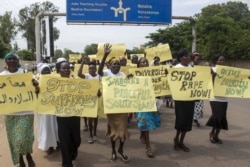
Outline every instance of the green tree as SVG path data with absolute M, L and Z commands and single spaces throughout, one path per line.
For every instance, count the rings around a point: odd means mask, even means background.
M 158 45 L 160 43 L 169 43 L 171 51 L 174 56 L 179 49 L 184 48 L 191 49 L 193 39 L 192 34 L 192 25 L 195 24 L 197 32 L 197 51 L 201 54 L 203 59 L 208 59 L 212 56 L 217 53 L 224 53 L 228 58 L 235 59 L 243 59 L 250 58 L 250 14 L 249 9 L 247 5 L 241 2 L 231 2 L 210 5 L 202 9 L 202 12 L 194 15 L 193 19 L 188 21 L 184 21 L 171 27 L 164 29 L 159 29 L 156 33 L 152 33 L 147 36 L 150 40 L 146 45 L 146 46 L 150 47 Z
M 41 2 L 43 3 L 37 2 L 35 3 L 30 5 L 30 7 L 26 7 L 21 9 L 19 12 L 19 23 L 18 25 L 20 30 L 23 31 L 23 35 L 22 35 L 27 41 L 27 49 L 32 51 L 33 52 L 34 52 L 36 47 L 35 44 L 35 21 L 36 15 L 40 12 L 52 12 L 50 13 L 58 12 L 58 9 L 60 8 L 57 7 L 52 3 L 48 1 L 44 2 Z M 58 34 L 59 34 L 59 30 L 54 28 L 54 40 L 58 39 L 59 35 Z M 54 18 L 53 21 L 55 21 L 58 19 Z
M 202 9 L 202 13 L 200 15 L 197 19 L 198 43 L 197 45 L 200 51 L 205 58 L 209 58 L 213 55 L 217 53 L 224 53 L 228 58 L 235 59 L 250 58 L 250 53 L 245 51 L 250 49 L 250 44 L 244 44 L 243 40 L 248 41 L 249 34 L 250 28 L 249 23 L 250 25 L 250 13 L 248 9 L 247 5 L 241 2 L 230 2 L 226 3 L 210 5 Z
M 53 60 L 55 60 L 63 56 L 63 51 L 61 49 L 57 49 L 56 51 L 55 49 Z
M 21 59 L 21 60 L 30 61 L 34 61 L 35 59 L 35 54 L 33 52 L 26 50 L 20 50 L 18 53 L 18 54 Z
M 65 47 L 64 52 L 62 57 L 67 58 L 65 59 L 69 60 L 69 54 L 80 54 L 78 52 L 74 52 L 71 50 L 66 48 Z
M 7 54 L 10 50 L 11 52 L 11 45 L 9 44 L 4 43 L 1 38 L 0 36 L 0 58 L 4 58 L 5 54 Z
M 2 39 L 3 42 L 7 44 L 10 44 L 11 42 L 11 40 L 13 40 L 17 33 L 16 28 L 16 20 L 11 18 L 12 13 L 10 12 L 4 12 L 6 13 L 2 16 L 0 16 L 0 35 Z
M 89 45 L 86 45 L 84 49 L 84 53 L 87 55 L 92 55 L 97 53 L 98 44 L 93 44 Z
M 145 50 L 141 48 L 135 47 L 131 50 L 127 49 L 126 52 L 128 59 L 131 59 L 131 55 L 134 54 L 144 54 Z
M 159 44 L 163 44 L 168 43 L 170 47 L 172 54 L 175 55 L 180 49 L 185 48 L 191 50 L 191 46 L 193 38 L 192 37 L 192 23 L 189 21 L 184 21 L 182 22 L 177 24 L 169 28 L 164 29 L 160 29 L 155 33 L 150 33 L 148 37 L 147 35 L 146 38 L 148 38 L 152 40 L 145 44 L 147 45 L 145 46 L 150 47 L 156 46 Z

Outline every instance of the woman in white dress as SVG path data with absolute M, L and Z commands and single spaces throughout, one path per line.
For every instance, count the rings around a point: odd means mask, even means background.
M 47 154 L 52 154 L 50 153 L 54 152 L 54 148 L 59 148 L 58 143 L 59 145 L 58 130 L 58 129 L 55 115 L 51 115 L 39 114 L 37 116 L 37 120 L 38 138 L 38 148 L 44 151 L 47 151 Z M 37 66 L 37 71 L 38 73 L 37 80 L 39 80 L 39 75 L 46 75 L 51 73 L 50 67 L 49 64 L 45 63 L 39 63 Z

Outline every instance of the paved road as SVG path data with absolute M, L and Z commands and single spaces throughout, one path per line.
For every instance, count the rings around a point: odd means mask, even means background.
M 175 116 L 173 109 L 162 106 L 160 111 L 161 113 L 162 125 L 160 129 L 150 133 L 152 149 L 154 150 L 155 158 L 147 158 L 145 153 L 144 146 L 139 141 L 139 132 L 136 126 L 136 122 L 134 119 L 129 128 L 130 129 L 131 137 L 129 141 L 125 143 L 125 152 L 130 156 L 130 163 L 124 164 L 120 159 L 115 163 L 110 162 L 109 159 L 111 155 L 111 148 L 109 140 L 105 135 L 106 121 L 105 119 L 100 119 L 98 130 L 99 140 L 93 144 L 87 144 L 88 132 L 82 132 L 82 142 L 79 151 L 78 159 L 74 163 L 76 167 L 121 167 L 125 166 L 138 167 L 218 167 L 250 167 L 250 107 L 248 99 L 229 99 L 228 113 L 229 131 L 222 131 L 221 138 L 224 142 L 222 145 L 210 143 L 208 136 L 211 128 L 204 126 L 211 113 L 210 107 L 208 101 L 205 101 L 205 111 L 204 116 L 200 121 L 202 125 L 200 128 L 193 126 L 193 130 L 187 134 L 185 143 L 192 151 L 188 153 L 181 151 L 173 151 L 173 139 L 175 134 L 174 125 Z M 37 143 L 35 140 L 33 157 L 38 167 L 61 167 L 61 156 L 59 152 L 54 152 L 53 154 L 49 155 L 37 148 Z M 0 116 L 0 167 L 12 167 L 6 134 L 2 116 Z

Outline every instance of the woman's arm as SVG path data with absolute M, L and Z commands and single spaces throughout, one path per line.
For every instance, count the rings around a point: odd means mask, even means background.
M 104 45 L 104 55 L 99 66 L 98 70 L 98 74 L 101 76 L 103 76 L 103 70 L 106 59 L 109 54 L 110 54 L 112 45 L 111 45 L 107 43 L 105 44 Z
M 80 67 L 78 71 L 78 77 L 79 77 L 83 79 L 85 79 L 85 76 L 82 72 L 84 64 L 84 61 L 82 59 Z

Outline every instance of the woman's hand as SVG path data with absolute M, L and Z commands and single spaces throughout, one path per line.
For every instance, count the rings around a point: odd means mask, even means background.
M 104 44 L 104 54 L 105 56 L 109 55 L 112 50 L 111 49 L 112 45 L 109 44 L 109 43 L 105 43 L 107 44 Z
M 35 92 L 38 99 L 38 95 L 40 92 L 39 82 L 35 79 L 33 77 L 32 82 L 32 83 L 35 88 Z
M 100 88 L 97 93 L 97 96 L 100 97 L 101 97 L 102 93 L 101 94 Z
M 132 74 L 128 74 L 127 77 L 127 79 L 133 78 L 135 76 Z

